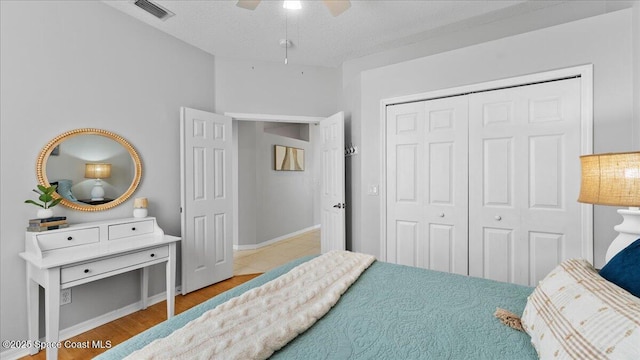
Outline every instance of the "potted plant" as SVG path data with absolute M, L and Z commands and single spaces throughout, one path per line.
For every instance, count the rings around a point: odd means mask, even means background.
M 55 206 L 62 201 L 62 197 L 54 198 L 53 194 L 56 191 L 57 185 L 52 185 L 48 187 L 41 185 L 37 185 L 38 190 L 34 189 L 32 190 L 38 194 L 39 194 L 40 203 L 30 199 L 25 201 L 25 203 L 29 203 L 37 206 L 42 208 L 38 210 L 37 215 L 38 218 L 48 218 L 53 216 L 53 211 L 51 208 Z

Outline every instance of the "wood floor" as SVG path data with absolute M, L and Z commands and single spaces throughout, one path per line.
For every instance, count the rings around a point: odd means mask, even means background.
M 256 273 L 263 273 L 298 258 L 309 255 L 315 255 L 320 254 L 321 250 L 320 240 L 321 236 L 320 228 L 309 231 L 254 250 L 246 250 L 234 251 L 234 275 L 238 275 Z
M 147 308 L 136 312 L 76 336 L 68 340 L 75 342 L 90 342 L 95 340 L 110 341 L 112 347 L 165 320 L 166 320 L 166 300 Z M 175 313 L 178 314 L 190 308 L 203 302 L 212 297 L 252 279 L 260 274 L 237 275 L 227 280 L 193 292 L 183 296 L 177 294 L 175 302 Z M 61 348 L 57 358 L 63 360 L 78 359 L 90 359 L 109 349 L 71 349 Z M 45 359 L 46 351 L 40 351 L 37 355 L 20 358 L 23 359 Z

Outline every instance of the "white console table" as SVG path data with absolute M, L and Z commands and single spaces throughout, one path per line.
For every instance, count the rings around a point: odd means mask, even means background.
M 63 229 L 40 232 L 27 232 L 25 238 L 25 252 L 18 254 L 26 261 L 28 316 L 28 338 L 33 342 L 38 341 L 39 317 L 39 285 L 43 287 L 45 292 L 45 316 L 46 342 L 48 346 L 59 342 L 59 311 L 61 290 L 137 269 L 142 269 L 141 294 L 142 309 L 147 308 L 148 286 L 148 266 L 160 263 L 166 263 L 167 318 L 173 317 L 174 311 L 176 244 L 181 238 L 173 236 L 165 235 L 153 217 L 122 219 L 73 225 Z M 47 347 L 46 359 L 57 359 L 58 348 L 54 347 Z M 31 355 L 36 353 L 40 350 L 31 346 Z

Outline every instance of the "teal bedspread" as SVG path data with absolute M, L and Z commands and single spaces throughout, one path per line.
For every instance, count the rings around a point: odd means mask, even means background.
M 519 314 L 523 311 L 527 296 L 534 290 L 528 287 L 380 262 L 375 262 L 343 295 L 335 307 L 312 327 L 273 355 L 273 359 L 523 359 L 538 359 L 527 334 L 508 328 L 492 315 L 498 306 Z M 157 338 L 166 336 L 204 312 L 233 297 L 273 279 L 310 258 L 308 257 L 291 262 L 213 298 L 144 332 L 100 355 L 98 359 L 120 359 Z

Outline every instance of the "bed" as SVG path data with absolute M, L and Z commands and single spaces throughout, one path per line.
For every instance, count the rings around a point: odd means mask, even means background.
M 535 288 L 375 261 L 370 255 L 339 251 L 295 260 L 215 297 L 144 332 L 100 355 L 97 359 L 176 359 L 231 359 L 271 358 L 276 359 L 607 359 L 640 359 L 640 263 L 640 238 L 616 255 L 599 271 L 584 259 L 568 259 L 561 262 Z
M 530 338 L 526 333 L 507 327 L 493 316 L 498 306 L 521 315 L 534 288 L 375 261 L 359 277 L 340 298 L 333 308 L 308 329 L 272 355 L 272 359 L 538 359 Z M 182 313 L 138 335 L 100 355 L 98 359 L 121 359 L 159 338 L 163 338 L 222 303 L 281 276 L 297 266 L 309 261 L 315 257 L 305 257 L 289 263 L 266 273 Z

